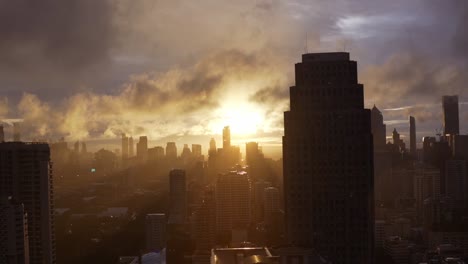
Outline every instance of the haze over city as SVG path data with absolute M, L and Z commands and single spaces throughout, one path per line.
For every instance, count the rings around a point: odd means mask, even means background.
M 460 95 L 461 109 L 465 109 L 465 96 L 467 45 L 466 32 L 467 10 L 465 1 L 332 1 L 282 1 L 268 0 L 246 1 L 203 1 L 195 3 L 180 1 L 88 1 L 46 1 L 33 4 L 23 1 L 3 1 L 0 17 L 0 58 L 0 119 L 23 119 L 24 138 L 56 140 L 61 139 L 94 141 L 93 149 L 117 147 L 119 134 L 126 133 L 135 136 L 146 135 L 156 144 L 167 141 L 207 143 L 213 135 L 219 137 L 222 126 L 231 125 L 234 141 L 239 144 L 251 139 L 263 143 L 264 150 L 280 158 L 283 111 L 287 109 L 288 87 L 293 84 L 292 65 L 302 52 L 347 51 L 360 63 L 360 81 L 366 85 L 366 107 L 376 104 L 385 114 L 386 123 L 399 127 L 406 138 L 408 129 L 405 122 L 409 113 L 419 119 L 418 139 L 424 134 L 433 134 L 442 127 L 440 97 L 444 94 Z

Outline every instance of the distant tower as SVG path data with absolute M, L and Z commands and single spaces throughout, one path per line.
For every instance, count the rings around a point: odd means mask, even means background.
M 229 126 L 225 126 L 223 130 L 223 149 L 227 149 L 231 147 L 231 143 L 230 128 Z
M 158 251 L 166 247 L 166 222 L 167 222 L 165 214 L 161 213 L 156 214 L 152 213 L 146 215 L 145 224 L 146 234 L 146 248 L 148 252 L 154 251 Z
M 128 155 L 129 157 L 133 157 L 134 155 L 134 144 L 133 137 L 129 137 L 128 142 Z
M 187 208 L 187 194 L 186 175 L 185 170 L 178 169 L 174 169 L 170 171 L 169 178 L 169 214 L 169 224 L 184 224 L 186 220 Z
M 18 142 L 22 141 L 21 140 L 20 124 L 18 123 L 13 123 L 13 141 Z
M 128 157 L 128 151 L 129 141 L 128 137 L 124 134 L 122 134 L 121 142 L 122 156 L 122 160 L 126 160 Z
M 202 156 L 202 146 L 199 144 L 192 144 L 192 153 L 194 157 L 198 158 Z
M 0 125 L 0 143 L 4 142 L 5 140 L 4 133 L 4 129 L 3 125 Z
M 87 152 L 87 147 L 85 142 L 82 142 L 81 145 L 81 152 L 82 154 L 86 154 Z
M 443 96 L 442 101 L 443 106 L 444 122 L 444 135 L 458 135 L 459 133 L 459 115 L 458 96 L 454 95 L 456 96 Z
M 210 146 L 209 148 L 209 152 L 214 152 L 212 151 L 216 152 L 217 148 L 216 147 L 216 140 L 215 142 L 214 138 L 211 138 L 209 145 Z
M 410 154 L 414 157 L 416 157 L 416 122 L 414 117 L 412 116 L 410 116 Z
M 148 155 L 148 141 L 146 136 L 140 136 L 139 141 L 137 144 L 137 159 L 143 162 L 146 161 L 147 161 Z
M 381 150 L 385 148 L 386 142 L 386 125 L 385 125 L 383 120 L 383 116 L 380 110 L 374 105 L 374 106 L 371 111 L 371 124 L 372 132 L 373 136 L 374 150 Z
M 393 144 L 398 145 L 400 144 L 400 135 L 397 131 L 395 127 L 392 133 L 393 143 Z
M 167 142 L 166 149 L 166 158 L 170 160 L 176 160 L 177 158 L 177 150 L 176 143 L 174 142 Z
M 264 189 L 264 218 L 266 223 L 270 225 L 273 223 L 271 222 L 274 218 L 274 214 L 279 212 L 280 210 L 280 198 L 279 191 L 277 188 L 273 187 L 269 187 Z

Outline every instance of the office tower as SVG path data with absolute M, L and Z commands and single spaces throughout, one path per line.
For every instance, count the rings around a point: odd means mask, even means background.
M 140 136 L 139 141 L 137 144 L 137 159 L 142 162 L 144 162 L 147 160 L 148 154 L 148 144 L 147 137 L 145 136 Z
M 5 197 L 0 197 L 1 201 L 0 202 L 0 263 L 29 264 L 29 242 L 27 220 L 27 214 L 25 213 L 23 205 L 15 202 L 11 198 Z
M 146 233 L 145 231 L 146 241 L 146 247 L 147 251 L 158 251 L 166 247 L 166 215 L 162 213 L 153 213 L 151 214 L 147 214 L 145 220 L 145 225 Z
M 0 144 L 0 193 L 5 196 L 11 196 L 14 201 L 24 205 L 24 209 L 27 214 L 27 218 L 29 241 L 29 255 L 30 263 L 56 263 L 54 224 L 53 193 L 52 165 L 50 161 L 50 152 L 48 144 L 42 143 L 6 142 Z
M 18 142 L 22 141 L 21 140 L 20 124 L 18 123 L 13 123 L 13 141 Z
M 456 96 L 443 96 L 442 100 L 444 119 L 444 135 L 455 135 L 459 134 L 459 115 L 458 96 L 454 95 Z
M 279 191 L 277 188 L 273 187 L 269 187 L 264 189 L 264 215 L 265 223 L 270 224 L 271 224 L 273 219 L 275 218 L 275 214 L 279 212 L 280 210 L 280 198 Z
M 127 138 L 125 134 L 122 134 L 121 144 L 122 154 L 122 160 L 126 160 L 128 157 L 128 153 L 129 141 L 128 136 Z
M 246 144 L 246 161 L 247 165 L 250 165 L 257 160 L 260 155 L 258 144 L 257 142 L 249 142 L 247 143 Z
M 440 199 L 440 170 L 435 168 L 422 165 L 420 165 L 415 168 L 414 179 L 414 193 L 416 212 L 420 222 L 423 220 L 424 201 L 429 198 L 434 199 Z
M 152 160 L 152 161 L 156 160 L 160 160 L 164 158 L 164 148 L 160 146 L 156 146 L 156 147 L 148 149 L 148 160 Z
M 134 144 L 133 137 L 129 137 L 128 140 L 128 155 L 129 157 L 133 157 L 134 155 Z
M 189 147 L 188 148 L 188 144 L 184 144 L 181 155 L 181 159 L 185 162 L 186 162 L 192 157 L 192 153 Z
M 192 153 L 194 157 L 199 158 L 202 156 L 202 146 L 199 144 L 192 144 Z
M 465 206 L 468 201 L 468 185 L 467 168 L 467 164 L 465 160 L 456 160 L 452 159 L 446 161 L 445 172 L 445 195 L 451 197 L 454 201 L 456 205 Z
M 184 224 L 186 219 L 187 207 L 187 194 L 186 175 L 185 170 L 174 169 L 170 171 L 169 180 L 170 185 L 169 192 L 169 200 L 170 204 L 169 209 L 169 224 Z
M 215 194 L 216 198 L 216 226 L 217 234 L 225 235 L 230 233 L 234 227 L 247 228 L 251 220 L 251 215 L 250 180 L 248 174 L 243 171 L 238 172 L 236 171 L 231 171 L 229 173 L 218 175 Z
M 410 154 L 414 157 L 416 157 L 416 122 L 414 117 L 412 116 L 410 116 Z
M 177 148 L 175 142 L 168 142 L 166 146 L 166 158 L 172 160 L 176 160 L 177 158 Z
M 253 184 L 253 195 L 252 199 L 253 209 L 252 215 L 254 222 L 262 222 L 264 219 L 264 190 L 272 185 L 270 184 L 272 183 L 263 180 L 259 180 Z
M 5 140 L 4 133 L 4 129 L 3 125 L 0 125 L 0 143 L 4 142 Z
M 357 62 L 349 60 L 349 53 L 338 52 L 336 53 L 315 53 L 302 55 L 302 62 L 295 64 L 295 86 L 290 88 L 290 111 L 285 112 L 285 126 L 283 142 L 285 203 L 288 243 L 315 248 L 319 254 L 338 264 L 351 263 L 369 264 L 373 262 L 374 203 L 373 198 L 373 139 L 371 131 L 371 111 L 364 108 L 363 85 L 358 83 L 357 74 Z
M 81 145 L 81 152 L 82 154 L 86 154 L 87 152 L 87 147 L 85 142 L 82 142 Z
M 231 147 L 231 143 L 230 128 L 229 126 L 225 126 L 223 129 L 223 149 L 229 149 Z
M 385 125 L 383 120 L 383 116 L 380 110 L 374 105 L 374 106 L 371 111 L 371 126 L 373 138 L 374 150 L 381 150 L 385 148 L 386 144 L 386 125 Z
M 211 138 L 209 145 L 209 152 L 213 152 L 212 151 L 216 152 L 217 148 L 216 147 L 216 140 L 215 142 L 214 138 Z
M 215 245 L 216 231 L 216 211 L 215 194 L 213 189 L 208 187 L 204 192 L 202 204 L 200 206 L 194 213 L 194 240 L 196 244 L 196 250 L 210 250 Z

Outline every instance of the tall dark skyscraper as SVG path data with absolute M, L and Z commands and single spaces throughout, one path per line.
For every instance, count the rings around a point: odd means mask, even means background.
M 459 134 L 459 115 L 458 96 L 454 95 L 456 96 L 443 96 L 442 101 L 443 106 L 444 122 L 444 135 L 455 135 Z
M 371 125 L 373 138 L 374 150 L 382 150 L 385 148 L 386 142 L 386 125 L 385 125 L 383 120 L 383 116 L 380 110 L 374 105 L 374 106 L 371 111 Z
M 295 86 L 290 88 L 290 111 L 285 112 L 285 134 L 283 138 L 284 178 L 285 202 L 288 242 L 297 245 L 315 248 L 321 255 L 338 264 L 346 263 L 373 264 L 373 223 L 374 219 L 373 180 L 373 140 L 371 130 L 371 111 L 364 108 L 363 85 L 358 83 L 357 74 L 357 62 L 349 60 L 349 53 L 339 52 L 337 53 L 315 53 L 302 55 L 302 62 L 295 64 Z
M 410 154 L 414 157 L 416 157 L 416 122 L 414 117 L 412 116 L 410 116 Z
M 3 125 L 0 125 L 0 143 L 4 142 L 5 141 L 4 134 L 4 129 Z
M 52 166 L 50 160 L 50 154 L 49 145 L 44 143 L 5 142 L 0 144 L 0 195 L 9 197 L 17 203 L 23 204 L 25 213 L 27 214 L 27 232 L 29 240 L 29 260 L 31 264 L 56 263 L 53 200 L 53 189 Z M 6 230 L 0 230 L 1 234 Z

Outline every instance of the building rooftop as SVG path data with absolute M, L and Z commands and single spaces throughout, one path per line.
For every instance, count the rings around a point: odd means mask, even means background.
M 327 53 L 311 53 L 303 54 L 302 56 L 302 60 L 303 62 L 322 61 L 320 62 L 329 61 L 349 61 L 350 59 L 350 54 L 346 52 L 329 52 Z

